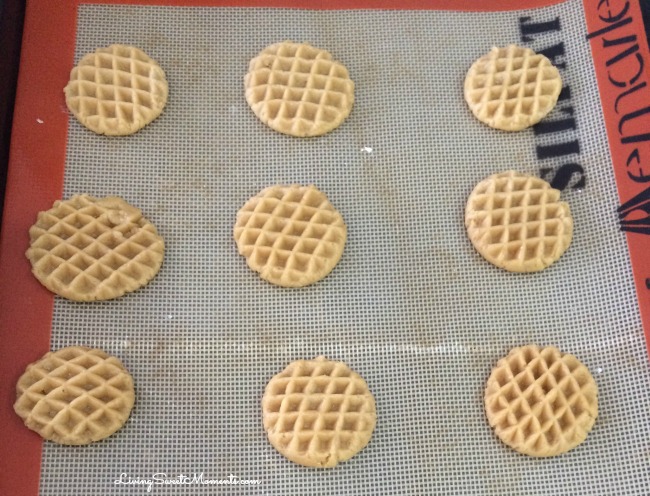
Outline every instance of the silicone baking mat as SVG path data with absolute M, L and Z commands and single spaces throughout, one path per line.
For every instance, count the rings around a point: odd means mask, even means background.
M 616 212 L 620 203 L 589 40 L 622 38 L 612 27 L 631 14 L 630 8 L 603 34 L 585 24 L 585 4 L 573 1 L 537 9 L 480 13 L 436 10 L 317 10 L 286 8 L 80 4 L 75 12 L 74 53 L 41 54 L 37 62 L 63 78 L 83 54 L 116 42 L 138 46 L 160 63 L 169 78 L 170 98 L 162 117 L 130 138 L 96 136 L 67 115 L 62 94 L 55 94 L 58 118 L 65 119 L 68 132 L 52 139 L 65 144 L 62 190 L 26 207 L 25 230 L 14 234 L 22 252 L 27 246 L 26 226 L 56 198 L 83 192 L 97 196 L 118 195 L 142 209 L 167 241 L 161 273 L 144 289 L 114 301 L 82 305 L 56 297 L 51 312 L 36 308 L 51 295 L 32 280 L 27 310 L 49 314 L 52 324 L 29 332 L 51 335 L 50 349 L 79 344 L 98 347 L 121 358 L 136 380 L 137 404 L 125 427 L 109 439 L 83 448 L 43 443 L 38 492 L 42 495 L 85 494 L 241 494 L 648 495 L 650 484 L 650 369 L 629 254 Z M 515 346 L 530 343 L 553 345 L 578 356 L 593 373 L 599 388 L 599 417 L 585 444 L 554 459 L 535 459 L 517 454 L 498 441 L 486 422 L 482 401 L 486 379 L 497 360 Z M 322 355 L 344 361 L 365 378 L 377 401 L 378 423 L 370 444 L 358 456 L 332 470 L 305 469 L 286 460 L 269 445 L 262 427 L 260 399 L 267 380 L 294 359 Z M 263 187 L 278 183 L 315 184 L 327 194 L 348 224 L 348 241 L 341 262 L 324 281 L 304 289 L 288 290 L 269 285 L 248 269 L 232 238 L 233 221 L 240 206 Z M 562 190 L 575 218 L 575 236 L 569 251 L 552 267 L 538 274 L 508 274 L 483 261 L 468 241 L 463 223 L 464 202 L 476 183 L 490 174 L 511 168 L 543 177 Z M 342 127 L 321 138 L 301 140 L 275 133 L 259 122 L 243 98 L 243 79 L 249 60 L 268 44 L 289 38 L 327 49 L 347 67 L 356 85 L 354 110 Z M 539 127 L 518 133 L 498 132 L 474 120 L 464 101 L 461 87 L 469 64 L 492 48 L 513 42 L 547 54 L 559 68 L 565 85 L 558 106 Z M 12 367 L 2 409 L 10 410 L 15 380 L 27 363 L 47 351 L 38 346 Z M 625 115 L 638 100 L 633 72 L 609 77 L 630 82 L 616 108 Z M 2 494 L 37 494 L 33 482 L 11 483 Z M 40 446 L 40 440 L 14 419 L 15 439 Z M 13 149 L 12 167 L 38 168 Z M 37 106 L 32 128 L 51 125 Z M 630 161 L 626 172 L 643 175 L 641 151 L 638 162 Z M 27 260 L 15 260 L 22 277 L 30 278 Z M 618 128 L 625 137 L 630 133 L 636 114 Z M 620 54 L 631 45 L 629 39 L 616 45 Z M 14 443 L 18 463 L 23 445 Z

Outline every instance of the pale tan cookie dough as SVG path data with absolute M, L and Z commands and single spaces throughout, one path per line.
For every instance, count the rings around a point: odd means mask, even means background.
M 345 66 L 334 60 L 328 52 L 305 43 L 295 43 L 287 41 L 268 46 L 257 56 L 251 60 L 248 72 L 245 77 L 245 92 L 246 100 L 257 117 L 271 128 L 282 133 L 299 137 L 321 136 L 337 128 L 350 114 L 354 101 L 354 85 Z
M 30 246 L 26 254 L 32 265 L 32 273 L 49 290 L 63 297 L 77 301 L 88 301 L 113 299 L 145 286 L 158 272 L 163 261 L 164 243 L 153 224 L 143 217 L 140 210 L 118 197 L 95 198 L 87 195 L 76 195 L 67 200 L 56 201 L 51 209 L 39 213 L 36 222 L 29 230 Z
M 594 425 L 598 412 L 598 392 L 596 383 L 587 368 L 574 355 L 562 353 L 555 347 L 541 348 L 533 344 L 514 349 L 497 363 L 488 380 L 485 392 L 485 408 L 489 423 L 494 429 L 497 436 L 507 445 L 521 453 L 536 457 L 548 457 L 561 454 L 574 448 L 584 441 Z
M 265 189 L 248 201 L 238 212 L 234 229 L 234 235 L 240 254 L 245 256 L 249 267 L 270 283 L 285 287 L 301 287 L 317 282 L 329 274 L 341 258 L 347 237 L 347 229 L 341 214 L 334 208 L 325 195 L 314 186 L 276 185 Z
M 529 127 L 541 121 L 556 105 L 562 86 L 561 78 L 558 70 L 547 57 L 536 53 L 529 49 L 511 45 L 504 48 L 494 48 L 487 54 L 473 63 L 466 76 L 464 87 L 464 96 L 472 112 L 478 120 L 494 128 L 509 131 L 518 131 Z
M 322 356 L 312 360 L 298 360 L 288 365 L 286 369 L 272 378 L 267 385 L 262 401 L 263 423 L 271 444 L 290 461 L 309 467 L 332 467 L 351 458 L 365 447 L 369 442 L 376 424 L 377 417 L 374 398 L 363 378 L 342 362 L 331 361 Z
M 168 99 L 168 85 L 164 71 L 156 62 L 138 48 L 122 45 L 111 45 L 84 56 L 70 74 L 70 80 L 64 90 L 68 108 L 81 124 L 98 134 L 113 135 L 131 135 L 153 121 L 162 113 Z
M 101 350 L 78 346 L 74 346 L 47 353 L 38 361 L 29 365 L 16 386 L 17 397 L 13 409 L 23 420 L 28 428 L 36 432 L 45 439 L 67 445 L 81 445 L 104 439 L 119 430 L 127 420 L 134 405 L 135 396 L 133 379 L 120 361 Z
M 559 259 L 568 248 L 572 240 L 573 232 L 573 222 L 569 206 L 566 202 L 559 201 L 560 191 L 553 188 L 544 180 L 514 171 L 508 171 L 490 176 L 478 184 L 469 196 L 465 212 L 465 223 L 470 240 L 476 249 L 486 260 L 499 267 L 512 272 L 532 272 L 541 271 Z

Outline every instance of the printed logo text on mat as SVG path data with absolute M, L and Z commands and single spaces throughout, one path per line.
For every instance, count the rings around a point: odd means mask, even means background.
M 587 38 L 595 41 L 605 56 L 599 62 L 605 65 L 609 89 L 615 97 L 612 102 L 602 102 L 611 106 L 616 117 L 616 134 L 609 139 L 617 141 L 616 145 L 623 153 L 627 179 L 640 187 L 640 191 L 635 195 L 623 201 L 618 210 L 621 229 L 625 231 L 650 235 L 650 131 L 650 105 L 650 90 L 648 86 L 648 67 L 641 51 L 637 34 L 631 30 L 632 17 L 629 11 L 630 6 L 629 1 L 601 1 L 597 6 L 598 18 L 603 26 L 588 34 Z
M 165 473 L 155 473 L 149 478 L 132 477 L 125 473 L 121 473 L 118 479 L 114 480 L 114 485 L 121 485 L 142 486 L 147 492 L 151 492 L 154 486 L 200 485 L 215 485 L 219 486 L 236 485 L 257 485 L 261 484 L 261 480 L 255 479 L 245 479 L 231 474 L 226 478 L 213 479 L 206 476 L 202 473 L 194 473 L 190 475 L 180 474 L 176 476 L 169 476 Z
M 580 146 L 577 135 L 570 86 L 564 82 L 556 107 L 549 117 L 537 124 L 533 128 L 535 136 L 538 141 L 536 148 L 536 155 L 539 161 L 551 160 L 562 161 L 561 165 L 552 167 L 545 165 L 540 168 L 540 176 L 554 188 L 563 190 L 570 185 L 571 189 L 581 189 L 585 187 L 586 181 L 584 167 L 575 161 L 580 152 Z M 559 70 L 563 71 L 566 67 L 564 42 L 547 42 L 546 38 L 558 39 L 556 33 L 561 31 L 560 21 L 559 17 L 542 19 L 527 16 L 519 18 L 519 26 L 521 41 L 525 44 L 535 44 L 529 48 L 547 57 Z M 549 140 L 554 142 L 547 144 Z

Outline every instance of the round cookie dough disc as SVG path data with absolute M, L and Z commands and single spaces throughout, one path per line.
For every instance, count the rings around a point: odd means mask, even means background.
M 598 411 L 597 385 L 589 371 L 575 356 L 563 353 L 554 347 L 542 348 L 532 345 L 514 349 L 497 363 L 488 380 L 485 392 L 485 408 L 489 423 L 494 429 L 497 436 L 507 445 L 524 454 L 537 457 L 548 457 L 558 455 L 572 449 L 584 441 L 594 424 Z
M 544 180 L 513 171 L 508 171 L 490 176 L 478 184 L 469 196 L 465 213 L 465 223 L 470 240 L 476 249 L 486 260 L 499 267 L 512 272 L 533 272 L 540 271 L 557 261 L 568 248 L 572 240 L 573 222 L 568 203 L 559 201 L 560 191 L 553 188 Z
M 238 212 L 234 229 L 234 236 L 240 254 L 246 257 L 247 263 L 251 269 L 259 273 L 262 278 L 274 284 L 285 287 L 301 287 L 317 282 L 329 274 L 341 258 L 347 237 L 347 228 L 340 213 L 335 209 L 324 194 L 313 186 L 288 185 L 268 187 L 249 200 Z
M 467 73 L 464 85 L 464 96 L 472 112 L 478 120 L 494 128 L 509 131 L 518 131 L 529 127 L 541 121 L 556 105 L 562 86 L 562 82 L 558 69 L 554 67 L 548 58 L 529 49 L 511 45 L 504 48 L 494 48 L 487 54 L 475 61 Z
M 113 299 L 143 287 L 157 274 L 163 261 L 164 241 L 158 234 L 155 226 L 142 216 L 142 212 L 119 197 L 96 198 L 86 195 L 76 195 L 67 200 L 56 201 L 51 209 L 38 214 L 37 221 L 29 230 L 30 246 L 26 254 L 32 265 L 32 272 L 39 281 L 51 291 L 65 298 L 77 301 L 89 301 Z
M 81 124 L 98 134 L 113 135 L 129 135 L 135 133 L 158 117 L 162 112 L 168 97 L 168 85 L 164 71 L 156 62 L 138 48 L 122 45 L 112 45 L 105 48 L 99 48 L 93 53 L 85 55 L 71 71 L 70 80 L 64 90 L 68 108 Z
M 266 48 L 257 56 L 251 60 L 244 82 L 246 100 L 257 117 L 271 128 L 279 132 L 293 136 L 306 137 L 323 135 L 337 128 L 348 117 L 354 102 L 354 83 L 349 77 L 347 69 L 341 64 L 333 60 L 327 51 L 307 45 L 288 41 L 274 44 Z
M 101 350 L 78 346 L 74 346 L 47 353 L 38 361 L 29 365 L 18 381 L 16 387 L 17 397 L 13 409 L 23 420 L 26 426 L 48 440 L 67 445 L 81 445 L 104 439 L 119 430 L 127 420 L 134 404 L 135 396 L 133 380 L 118 358 L 109 355 Z
M 343 363 L 327 360 L 324 356 L 311 360 L 299 360 L 288 365 L 285 370 L 273 377 L 268 383 L 262 400 L 263 424 L 272 445 L 288 459 L 302 465 L 312 467 L 334 467 L 340 462 L 350 459 L 368 444 L 376 424 L 375 400 L 363 378 Z

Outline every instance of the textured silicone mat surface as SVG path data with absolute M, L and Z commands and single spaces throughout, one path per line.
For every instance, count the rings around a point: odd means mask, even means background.
M 158 228 L 167 246 L 162 270 L 146 288 L 115 301 L 81 305 L 56 298 L 52 348 L 76 344 L 102 348 L 120 358 L 135 378 L 137 403 L 124 429 L 106 441 L 79 449 L 45 443 L 40 494 L 146 494 L 146 486 L 114 484 L 118 478 L 146 479 L 163 472 L 169 478 L 203 473 L 205 479 L 236 477 L 261 480 L 260 486 L 219 488 L 209 485 L 153 486 L 152 494 L 308 494 L 645 495 L 649 486 L 650 372 L 625 243 L 616 223 L 617 199 L 580 1 L 528 12 L 482 13 L 366 11 L 326 12 L 260 9 L 179 8 L 92 5 L 80 7 L 75 61 L 98 47 L 120 42 L 140 47 L 161 64 L 169 79 L 169 102 L 161 118 L 131 137 L 116 139 L 97 136 L 70 120 L 64 194 L 119 195 L 138 207 Z M 549 460 L 532 460 L 505 447 L 490 430 L 482 407 L 485 383 L 495 362 L 514 346 L 534 342 L 577 355 L 598 382 L 600 415 L 586 442 L 568 454 Z M 268 442 L 262 425 L 260 400 L 267 381 L 292 360 L 322 355 L 345 362 L 365 378 L 377 401 L 378 423 L 368 447 L 353 459 L 330 471 L 309 470 L 286 461 Z M 476 183 L 494 172 L 515 169 L 530 174 L 576 161 L 586 170 L 586 188 L 563 191 L 576 221 L 573 245 L 553 267 L 534 275 L 511 274 L 489 265 L 473 248 L 463 227 L 464 202 Z M 348 242 L 338 268 L 320 283 L 300 290 L 284 290 L 262 281 L 238 254 L 231 232 L 237 211 L 251 195 L 274 183 L 315 183 L 340 210 L 348 227 Z M 476 121 L 463 100 L 463 81 L 470 64 L 492 47 L 522 42 L 520 17 L 539 23 L 559 18 L 561 31 L 534 35 L 525 45 L 537 51 L 563 41 L 567 53 L 561 75 L 571 94 L 547 119 L 562 119 L 572 106 L 577 128 L 560 134 L 500 133 Z M 303 140 L 273 133 L 253 115 L 244 98 L 243 79 L 249 60 L 268 44 L 288 38 L 327 49 L 348 68 L 356 86 L 354 108 L 343 126 L 325 137 Z M 538 161 L 536 146 L 578 139 L 581 154 Z

